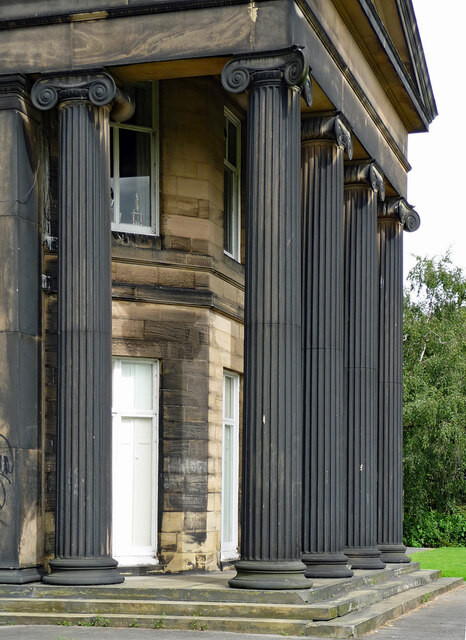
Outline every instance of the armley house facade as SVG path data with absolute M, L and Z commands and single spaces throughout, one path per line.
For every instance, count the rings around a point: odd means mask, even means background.
M 54 584 L 112 584 L 124 580 L 117 567 L 149 573 L 217 570 L 237 563 L 231 586 L 263 589 L 310 587 L 313 577 L 350 577 L 353 569 L 378 569 L 388 563 L 409 562 L 402 544 L 401 431 L 401 365 L 402 235 L 419 227 L 419 216 L 406 199 L 408 133 L 427 131 L 436 109 L 411 0 L 12 0 L 0 6 L 0 583 L 44 581 Z

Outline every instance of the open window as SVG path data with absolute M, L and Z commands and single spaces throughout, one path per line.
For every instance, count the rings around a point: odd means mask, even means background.
M 155 235 L 159 234 L 158 223 L 158 171 L 159 167 L 158 114 L 158 88 L 156 82 L 143 82 L 129 87 L 136 105 L 135 112 L 131 119 L 123 123 L 111 123 L 111 184 L 112 230 L 130 233 Z

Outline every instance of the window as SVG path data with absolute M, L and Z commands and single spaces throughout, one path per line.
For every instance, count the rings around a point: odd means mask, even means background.
M 113 553 L 123 566 L 142 564 L 155 564 L 157 533 L 157 474 L 158 450 L 158 361 L 126 358 L 113 360 L 113 418 L 112 422 L 113 438 Z
M 112 230 L 140 234 L 158 234 L 158 105 L 157 83 L 140 83 L 129 88 L 136 105 L 135 112 L 131 119 L 123 123 L 111 123 L 111 178 Z
M 239 430 L 239 375 L 231 372 L 224 372 L 223 383 L 223 417 L 222 440 L 222 499 L 221 522 L 221 560 L 238 558 L 238 484 Z
M 240 191 L 240 163 L 241 141 L 241 125 L 239 120 L 229 111 L 225 108 L 224 117 L 224 136 L 225 140 L 224 157 L 224 250 L 226 254 L 240 262 L 240 244 L 241 222 Z

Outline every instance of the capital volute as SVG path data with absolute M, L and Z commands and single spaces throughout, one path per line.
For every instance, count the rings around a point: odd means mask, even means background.
M 376 162 L 372 160 L 364 161 L 357 160 L 345 163 L 345 172 L 344 176 L 345 182 L 345 186 L 356 185 L 368 185 L 374 192 L 378 194 L 380 200 L 384 202 L 385 196 L 385 190 L 384 177 Z
M 294 47 L 276 51 L 240 56 L 235 57 L 226 64 L 222 71 L 221 77 L 223 88 L 232 93 L 242 93 L 252 84 L 259 82 L 263 83 L 283 81 L 288 85 L 302 91 L 306 102 L 310 107 L 312 102 L 312 86 L 310 76 L 310 70 L 306 52 L 303 47 Z
M 117 87 L 114 79 L 110 74 L 103 72 L 88 74 L 71 74 L 64 76 L 51 76 L 43 77 L 34 84 L 31 91 L 31 99 L 34 106 L 39 110 L 46 111 L 51 109 L 60 104 L 71 101 L 86 101 L 98 107 L 112 105 L 112 118 L 118 121 L 124 121 L 131 117 L 134 112 L 134 105 L 129 95 Z
M 420 225 L 420 216 L 408 202 L 402 197 L 391 197 L 386 199 L 384 203 L 379 203 L 378 212 L 378 218 L 379 222 L 389 221 L 393 220 L 402 225 L 404 230 L 410 232 L 416 231 Z
M 320 114 L 313 115 L 302 120 L 301 131 L 301 138 L 303 143 L 309 142 L 315 140 L 330 140 L 335 142 L 340 148 L 345 149 L 350 160 L 353 154 L 352 131 L 350 124 L 340 112 L 334 113 Z

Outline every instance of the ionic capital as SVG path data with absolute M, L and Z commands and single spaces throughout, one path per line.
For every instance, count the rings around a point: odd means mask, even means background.
M 354 161 L 345 163 L 345 186 L 361 184 L 367 184 L 374 192 L 378 194 L 380 200 L 384 202 L 385 196 L 385 190 L 384 177 L 376 162 L 372 160 L 366 161 Z
M 353 154 L 352 131 L 350 124 L 340 112 L 335 113 L 321 114 L 308 117 L 302 120 L 301 131 L 301 138 L 303 143 L 319 139 L 335 141 L 338 146 L 346 150 L 349 159 L 351 159 Z
M 389 197 L 384 203 L 379 203 L 378 212 L 378 221 L 382 222 L 385 220 L 395 220 L 402 225 L 404 230 L 410 232 L 416 231 L 420 225 L 420 216 L 414 209 L 403 197 Z
M 134 105 L 129 95 L 118 88 L 112 76 L 104 72 L 89 74 L 70 74 L 66 76 L 43 77 L 34 84 L 31 93 L 31 99 L 33 104 L 37 109 L 45 111 L 51 109 L 60 103 L 71 101 L 86 101 L 98 107 L 103 107 L 112 103 L 112 119 L 119 121 L 124 121 L 131 117 L 134 112 Z
M 290 86 L 302 90 L 306 103 L 311 107 L 312 99 L 312 86 L 310 76 L 310 70 L 305 49 L 296 46 L 289 49 L 235 57 L 224 66 L 221 76 L 223 88 L 232 93 L 241 93 L 247 89 L 249 85 L 258 82 L 262 83 L 284 81 Z

